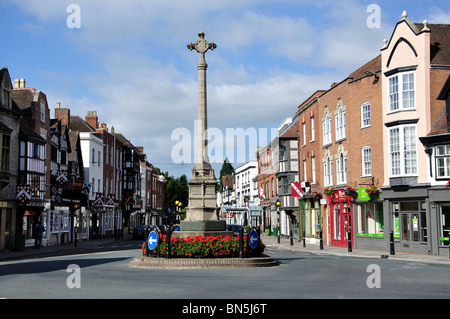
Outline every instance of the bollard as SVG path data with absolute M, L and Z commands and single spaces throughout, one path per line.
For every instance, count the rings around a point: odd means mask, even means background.
M 293 246 L 293 233 L 291 229 L 290 232 L 290 246 Z
M 323 232 L 321 228 L 320 231 L 320 250 L 323 250 L 324 249 L 323 242 Z
M 393 232 L 391 229 L 390 234 L 390 255 L 395 255 L 394 243 L 394 239 Z
M 244 243 L 243 242 L 243 228 L 240 228 L 239 231 L 239 258 L 243 258 Z
M 171 225 L 169 222 L 169 226 L 167 231 L 166 240 L 166 252 L 165 259 L 170 259 L 171 257 Z
M 351 235 L 351 231 L 349 228 L 348 233 L 348 252 L 352 252 L 352 246 Z
M 302 230 L 303 237 L 302 235 L 303 239 L 303 247 L 306 247 L 305 234 L 305 229 Z

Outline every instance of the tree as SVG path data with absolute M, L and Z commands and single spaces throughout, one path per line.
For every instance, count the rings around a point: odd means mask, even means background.
M 226 157 L 220 171 L 219 184 L 220 189 L 223 187 L 222 182 L 222 177 L 225 176 L 230 175 L 234 175 L 235 173 L 235 171 L 233 167 L 230 162 L 229 163 L 228 157 Z
M 182 202 L 182 207 L 187 207 L 189 199 L 189 188 L 186 175 L 182 175 L 176 179 L 172 176 L 168 176 L 166 180 L 166 207 L 175 207 L 175 201 L 179 201 Z

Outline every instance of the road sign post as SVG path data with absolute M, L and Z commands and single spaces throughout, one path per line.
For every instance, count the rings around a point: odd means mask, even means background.
M 148 251 L 153 250 L 158 246 L 158 240 L 159 236 L 158 235 L 155 231 L 151 231 L 149 235 L 148 236 Z
M 252 249 L 256 249 L 258 245 L 259 241 L 259 237 L 257 232 L 254 228 L 250 231 L 249 236 L 249 242 L 250 246 Z

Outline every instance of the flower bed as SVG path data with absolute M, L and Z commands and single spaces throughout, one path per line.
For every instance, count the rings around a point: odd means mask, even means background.
M 188 258 L 190 257 L 197 258 L 201 257 L 206 258 L 219 258 L 221 257 L 230 258 L 239 256 L 239 247 L 240 245 L 238 236 L 211 236 L 205 237 L 199 236 L 182 238 L 176 237 L 171 237 L 170 248 L 171 257 L 179 258 L 181 257 Z M 244 235 L 244 254 L 248 254 L 250 256 L 260 256 L 266 247 L 260 239 L 257 249 L 251 249 L 247 244 L 248 236 Z M 160 234 L 159 252 L 160 257 L 164 257 L 167 252 L 167 235 Z M 143 242 L 142 249 L 143 254 L 146 255 L 148 247 L 147 241 Z M 157 256 L 157 249 L 152 250 L 148 253 L 152 256 Z

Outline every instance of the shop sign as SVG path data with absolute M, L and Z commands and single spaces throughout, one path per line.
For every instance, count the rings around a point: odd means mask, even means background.
M 303 197 L 303 194 L 301 184 L 300 182 L 292 182 L 291 184 L 291 188 L 292 196 L 295 197 Z
M 332 203 L 347 202 L 349 201 L 349 196 L 347 196 L 344 190 L 336 190 L 332 192 L 331 197 L 331 201 Z
M 362 201 L 369 201 L 370 199 L 370 197 L 365 187 L 362 187 L 358 188 L 358 199 Z
M 20 204 L 29 204 L 31 200 L 31 186 L 27 184 L 21 184 L 16 186 L 16 195 L 17 203 Z

